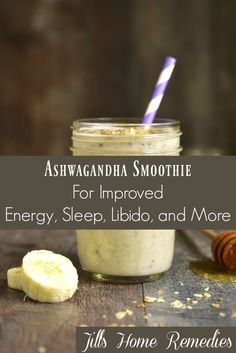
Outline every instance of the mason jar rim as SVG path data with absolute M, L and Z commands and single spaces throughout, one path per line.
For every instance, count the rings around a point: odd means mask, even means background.
M 101 127 L 105 128 L 111 126 L 111 125 L 117 127 L 146 127 L 144 126 L 150 125 L 155 128 L 166 127 L 178 127 L 180 124 L 179 120 L 170 119 L 164 118 L 160 118 L 156 119 L 153 123 L 149 124 L 145 124 L 142 120 L 144 119 L 140 117 L 99 117 L 97 118 L 90 118 L 80 119 L 76 120 L 73 122 L 72 129 L 75 129 L 79 127 L 87 127 L 87 128 L 96 126 L 97 127 Z

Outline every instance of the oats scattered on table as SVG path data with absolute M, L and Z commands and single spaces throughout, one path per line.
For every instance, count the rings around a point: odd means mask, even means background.
M 176 308 L 183 308 L 184 304 L 179 300 L 176 300 L 170 303 L 170 305 L 171 307 Z
M 151 317 L 153 315 L 150 313 L 146 314 L 144 314 L 143 317 L 145 319 L 147 319 Z
M 204 291 L 209 291 L 209 287 L 205 287 L 207 288 L 204 288 Z
M 116 319 L 121 320 L 125 317 L 127 316 L 131 316 L 133 315 L 133 311 L 129 309 L 127 309 L 123 311 L 119 311 L 115 313 L 115 315 Z
M 159 322 L 161 323 L 155 323 L 151 326 L 156 327 L 166 327 L 166 324 L 163 322 Z
M 197 298 L 202 298 L 203 296 L 203 294 L 197 293 L 193 294 L 193 296 Z
M 115 313 L 115 315 L 116 319 L 120 320 L 124 318 L 127 314 L 126 311 L 119 311 Z
M 195 305 L 199 303 L 198 302 L 197 300 L 191 300 L 191 304 Z
M 126 309 L 126 313 L 128 316 L 132 316 L 133 315 L 133 311 L 129 309 Z
M 221 317 L 226 317 L 226 313 L 222 312 L 220 312 L 219 315 Z
M 217 309 L 220 308 L 220 304 L 218 303 L 212 303 L 211 306 L 212 307 Z
M 175 291 L 174 294 L 179 295 L 179 292 L 177 291 Z
M 153 303 L 158 299 L 156 297 L 146 296 L 145 295 L 144 300 L 145 302 L 149 303 Z
M 185 307 L 189 310 L 192 310 L 192 306 L 188 305 Z
M 204 298 L 207 299 L 211 297 L 211 294 L 207 292 L 206 291 L 203 295 Z

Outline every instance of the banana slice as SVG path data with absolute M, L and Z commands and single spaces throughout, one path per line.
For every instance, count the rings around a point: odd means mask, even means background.
M 18 267 L 14 268 L 8 269 L 7 274 L 7 278 L 8 286 L 13 289 L 22 290 L 21 281 L 21 267 Z
M 78 279 L 77 271 L 70 260 L 62 255 L 53 253 L 52 251 L 44 250 L 34 250 L 25 255 L 22 262 L 21 285 L 24 292 L 31 298 L 40 302 L 61 302 L 71 298 L 77 289 Z

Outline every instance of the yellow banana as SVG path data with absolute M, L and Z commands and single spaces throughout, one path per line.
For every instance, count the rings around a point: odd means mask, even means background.
M 21 281 L 21 267 L 18 267 L 14 268 L 8 269 L 7 274 L 7 278 L 8 286 L 11 288 L 19 290 L 22 290 Z
M 12 288 L 23 290 L 31 299 L 41 302 L 61 302 L 71 298 L 77 289 L 78 281 L 78 276 L 77 271 L 70 260 L 64 256 L 52 252 L 47 250 L 33 250 L 25 255 L 22 261 L 22 268 L 17 268 L 9 269 L 7 273 L 8 285 Z

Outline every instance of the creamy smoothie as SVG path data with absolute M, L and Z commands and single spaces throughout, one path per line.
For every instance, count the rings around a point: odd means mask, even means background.
M 81 267 L 86 271 L 95 279 L 114 282 L 139 282 L 153 280 L 169 269 L 172 263 L 174 247 L 175 230 L 77 230 L 77 249 Z M 74 156 L 91 155 L 128 155 L 132 156 L 139 155 L 179 155 L 180 151 L 180 131 L 178 122 L 171 120 L 162 120 L 150 126 L 143 125 L 136 119 L 100 119 L 75 121 L 72 127 L 73 132 L 72 141 L 72 151 Z

